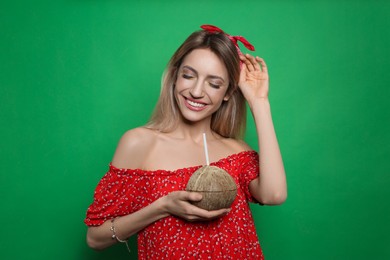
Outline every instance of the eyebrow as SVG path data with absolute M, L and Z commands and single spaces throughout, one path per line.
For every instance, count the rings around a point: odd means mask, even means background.
M 191 71 L 197 75 L 198 75 L 198 73 L 195 69 L 190 66 L 186 65 L 185 64 L 182 68 L 182 70 L 185 69 L 187 69 Z M 224 83 L 225 81 L 222 77 L 215 75 L 208 75 L 207 77 L 214 79 L 219 79 L 223 81 Z

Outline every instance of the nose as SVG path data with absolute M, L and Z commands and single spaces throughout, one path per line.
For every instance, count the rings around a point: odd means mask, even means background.
M 189 92 L 190 94 L 193 98 L 202 98 L 204 96 L 203 85 L 201 81 L 199 79 L 192 87 Z

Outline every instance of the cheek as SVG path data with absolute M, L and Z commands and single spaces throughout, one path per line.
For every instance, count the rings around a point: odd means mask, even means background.
M 196 81 L 193 79 L 191 80 L 182 78 L 178 78 L 176 81 L 176 87 L 178 92 L 180 92 L 187 89 L 192 88 L 195 83 L 196 85 Z
M 210 93 L 210 96 L 215 102 L 222 103 L 227 93 L 225 92 L 227 91 L 215 91 L 214 93 Z
M 175 86 L 173 91 L 177 103 L 178 101 L 179 103 L 178 97 L 182 95 L 188 88 L 189 90 L 188 82 L 180 78 L 178 78 L 175 83 Z
M 185 82 L 182 78 L 178 78 L 176 81 L 175 86 L 176 84 L 176 89 L 179 90 L 179 89 L 183 89 L 183 86 L 185 86 Z

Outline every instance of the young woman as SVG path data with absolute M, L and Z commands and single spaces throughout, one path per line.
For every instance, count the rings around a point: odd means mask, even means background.
M 138 234 L 138 259 L 263 259 L 248 201 L 268 205 L 283 204 L 287 195 L 285 172 L 272 120 L 268 96 L 269 86 L 267 67 L 263 59 L 246 54 L 242 55 L 236 41 L 241 40 L 248 48 L 252 47 L 244 38 L 228 35 L 218 28 L 206 25 L 189 36 L 172 57 L 165 72 L 160 98 L 150 122 L 145 126 L 130 130 L 124 134 L 120 141 L 108 171 L 99 183 L 95 191 L 94 201 L 88 209 L 85 222 L 88 226 L 87 244 L 94 249 L 103 249 L 117 242 L 125 242 L 131 235 Z M 193 172 L 205 164 L 202 133 L 206 133 L 211 164 L 227 171 L 234 179 L 238 188 L 236 198 L 230 208 L 210 211 L 199 208 L 190 203 L 203 199 L 199 193 L 185 191 L 186 185 Z M 249 105 L 256 124 L 260 154 L 253 151 L 241 138 L 245 129 L 246 101 Z

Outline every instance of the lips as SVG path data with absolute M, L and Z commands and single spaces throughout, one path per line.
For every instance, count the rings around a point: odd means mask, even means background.
M 193 111 L 201 111 L 206 108 L 206 106 L 207 104 L 200 102 L 188 99 L 189 98 L 184 97 L 185 102 L 184 102 L 187 108 Z

